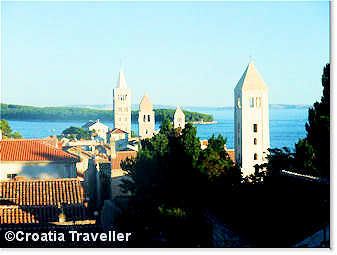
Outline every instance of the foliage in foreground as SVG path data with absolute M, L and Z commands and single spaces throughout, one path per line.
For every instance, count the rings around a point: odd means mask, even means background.
M 241 173 L 233 164 L 224 148 L 225 138 L 213 136 L 209 141 L 208 149 L 201 151 L 200 142 L 196 134 L 196 128 L 188 123 L 184 129 L 173 129 L 172 125 L 169 120 L 164 120 L 160 132 L 151 139 L 142 140 L 140 152 L 135 160 L 126 160 L 121 167 L 128 172 L 130 179 L 123 182 L 122 188 L 131 194 L 128 209 L 123 212 L 118 224 L 127 230 L 131 229 L 137 233 L 138 238 L 135 242 L 134 246 L 155 246 L 188 247 L 207 246 L 209 233 L 203 218 L 203 211 L 210 188 L 215 185 L 229 186 L 240 183 Z
M 22 138 L 22 135 L 18 132 L 17 131 L 13 132 L 7 120 L 3 119 L 1 119 L 0 122 L 0 128 L 2 136 L 3 139 L 7 139 L 12 138 L 17 139 Z

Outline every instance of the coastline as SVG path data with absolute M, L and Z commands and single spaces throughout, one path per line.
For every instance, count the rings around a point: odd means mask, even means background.
M 193 121 L 191 122 L 192 124 L 205 125 L 216 124 L 219 122 L 217 121 L 213 120 L 215 121 Z

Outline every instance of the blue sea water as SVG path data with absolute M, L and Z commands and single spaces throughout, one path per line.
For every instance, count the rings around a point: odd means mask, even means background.
M 307 120 L 307 108 L 300 108 L 284 109 L 270 108 L 270 142 L 272 148 L 286 146 L 292 148 L 297 141 L 305 136 L 305 124 Z M 200 139 L 208 139 L 213 134 L 217 135 L 220 134 L 227 138 L 227 148 L 233 148 L 234 132 L 234 118 L 232 109 L 210 108 L 193 108 L 193 111 L 212 114 L 217 124 L 197 124 L 197 134 Z M 15 121 L 11 120 L 9 122 L 13 130 L 21 133 L 26 138 L 39 138 L 46 137 L 50 135 L 58 135 L 65 129 L 70 126 L 77 126 L 79 127 L 85 123 L 76 121 L 72 122 L 59 122 L 37 121 Z M 134 122 L 131 129 L 138 133 L 138 125 Z M 103 123 L 110 127 L 113 128 L 113 121 Z M 159 129 L 160 124 L 156 123 L 156 129 Z

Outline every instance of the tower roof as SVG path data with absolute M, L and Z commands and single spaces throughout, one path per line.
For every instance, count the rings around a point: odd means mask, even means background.
M 139 107 L 140 110 L 145 109 L 151 109 L 152 111 L 153 106 L 150 100 L 148 95 L 147 94 L 146 92 L 141 100 Z
M 264 90 L 268 89 L 266 84 L 262 78 L 260 74 L 256 68 L 253 62 L 251 61 L 248 65 L 245 71 L 237 84 L 235 89 L 250 90 Z
M 127 88 L 127 85 L 123 70 L 121 69 L 119 72 L 119 76 L 117 84 L 118 89 L 119 88 Z
M 180 107 L 178 105 L 174 114 L 175 115 L 183 115 L 184 117 L 184 114 Z

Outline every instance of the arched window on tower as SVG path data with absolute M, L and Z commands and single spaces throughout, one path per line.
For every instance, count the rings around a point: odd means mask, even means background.
M 143 122 L 147 121 L 146 120 L 146 115 L 143 115 Z
M 258 158 L 257 153 L 254 153 L 254 160 L 257 160 Z
M 150 115 L 148 115 L 148 122 L 150 122 Z

